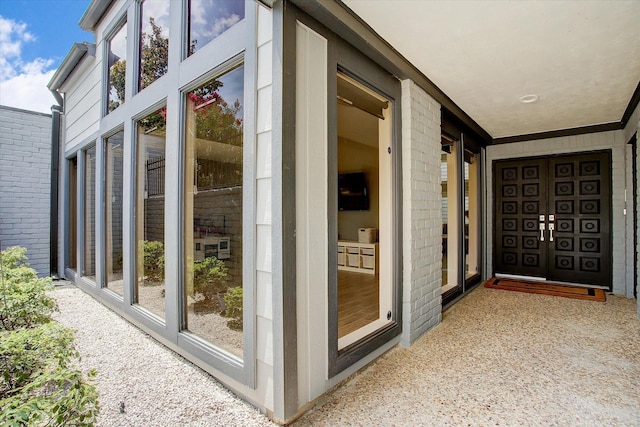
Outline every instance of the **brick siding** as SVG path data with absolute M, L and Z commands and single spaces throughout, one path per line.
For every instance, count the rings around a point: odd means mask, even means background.
M 1 106 L 0 107 L 0 241 L 2 249 L 17 245 L 26 247 L 30 263 L 40 276 L 48 276 L 50 272 L 50 227 L 51 115 Z

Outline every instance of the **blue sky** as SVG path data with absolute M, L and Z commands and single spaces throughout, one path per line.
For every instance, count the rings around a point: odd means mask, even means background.
M 55 104 L 55 100 L 46 87 L 53 74 L 70 49 L 73 43 L 85 41 L 93 42 L 93 34 L 80 29 L 78 23 L 91 0 L 0 0 L 0 104 L 13 107 L 49 113 L 51 105 Z

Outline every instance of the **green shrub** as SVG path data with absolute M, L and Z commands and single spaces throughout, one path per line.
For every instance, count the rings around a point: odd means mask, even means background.
M 232 329 L 243 330 L 243 325 L 242 321 L 243 317 L 243 288 L 239 286 L 237 287 L 232 287 L 225 293 L 224 298 L 226 309 L 224 315 L 231 318 L 226 324 Z
M 193 277 L 194 291 L 203 295 L 206 300 L 211 300 L 215 298 L 218 292 L 222 292 L 226 289 L 225 284 L 225 280 L 227 276 L 228 270 L 224 262 L 214 257 L 209 257 L 202 261 L 195 261 L 193 264 Z
M 29 267 L 25 248 L 11 247 L 2 252 L 0 258 L 0 314 L 2 321 L 0 325 L 0 364 L 2 374 L 0 378 L 0 412 L 4 415 L 3 426 L 49 425 L 62 426 L 84 426 L 93 424 L 98 412 L 97 393 L 94 386 L 87 383 L 81 371 L 73 368 L 79 356 L 73 345 L 73 332 L 52 320 L 51 314 L 58 309 L 55 301 L 45 293 L 52 288 L 51 279 L 38 279 L 34 270 Z M 95 370 L 88 373 L 89 378 L 95 377 Z
M 28 327 L 50 321 L 51 315 L 57 308 L 55 301 L 44 293 L 53 288 L 50 278 L 39 279 L 35 271 L 29 266 L 26 255 L 26 249 L 19 247 L 9 247 L 1 253 L 0 265 L 2 276 L 2 298 L 0 314 L 0 329 L 9 330 Z
M 145 284 L 150 284 L 154 282 L 158 284 L 164 282 L 164 269 L 165 259 L 164 246 L 162 242 L 154 241 L 143 241 L 142 247 L 143 267 L 144 268 Z

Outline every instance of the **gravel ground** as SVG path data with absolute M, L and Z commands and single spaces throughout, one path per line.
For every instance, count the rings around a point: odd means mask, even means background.
M 427 426 L 640 426 L 640 321 L 637 317 L 635 300 L 609 294 L 605 303 L 490 289 L 479 287 L 444 313 L 442 323 L 419 339 L 409 348 L 395 347 L 341 387 L 299 420 L 298 425 Z
M 313 409 L 296 422 L 296 426 L 610 426 L 640 426 L 640 322 L 637 318 L 635 300 L 610 295 L 603 303 L 488 289 L 479 287 L 445 313 L 441 324 L 415 342 L 410 348 L 395 347 L 331 393 L 323 397 Z M 101 407 L 98 426 L 260 426 L 274 425 L 254 408 L 237 398 L 203 371 L 171 352 L 75 287 L 66 287 L 53 291 L 61 310 L 57 317 L 65 325 L 77 330 L 77 346 L 82 356 L 81 367 L 98 369 L 97 383 Z M 125 401 L 125 414 L 119 412 L 119 403 Z
M 101 409 L 96 426 L 271 426 L 275 425 L 255 408 L 236 397 L 208 374 L 158 343 L 153 339 L 78 289 L 72 286 L 56 287 L 52 294 L 58 302 L 60 310 L 55 316 L 60 323 L 76 330 L 76 345 L 81 355 L 80 367 L 84 370 L 95 368 L 98 372 L 96 381 Z M 120 412 L 120 402 L 125 404 L 124 414 Z

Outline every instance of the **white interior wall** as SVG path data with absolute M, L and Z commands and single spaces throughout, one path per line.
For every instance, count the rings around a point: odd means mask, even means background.
M 358 228 L 364 227 L 379 228 L 379 176 L 378 147 L 345 139 L 338 136 L 338 172 L 365 172 L 367 177 L 369 194 L 369 211 L 338 211 L 338 240 L 345 240 L 358 241 Z M 373 143 L 377 144 L 377 134 L 376 139 Z M 374 124 L 377 129 L 377 123 Z
M 494 160 L 566 153 L 566 154 L 608 149 L 612 151 L 612 242 L 624 242 L 628 234 L 627 229 L 627 219 L 625 215 L 625 188 L 628 184 L 626 160 L 627 157 L 623 130 L 590 134 L 576 135 L 549 139 L 488 146 L 486 150 L 487 164 L 486 176 L 487 180 L 487 201 L 485 205 L 488 237 L 485 241 L 486 261 L 485 270 L 488 278 L 492 276 L 493 250 L 491 235 L 493 235 L 493 210 L 494 200 L 492 191 L 493 185 L 493 175 L 492 164 Z M 615 244 L 612 247 L 612 272 L 613 292 L 630 298 L 633 294 L 633 285 L 631 285 L 627 267 L 632 260 L 625 245 Z

